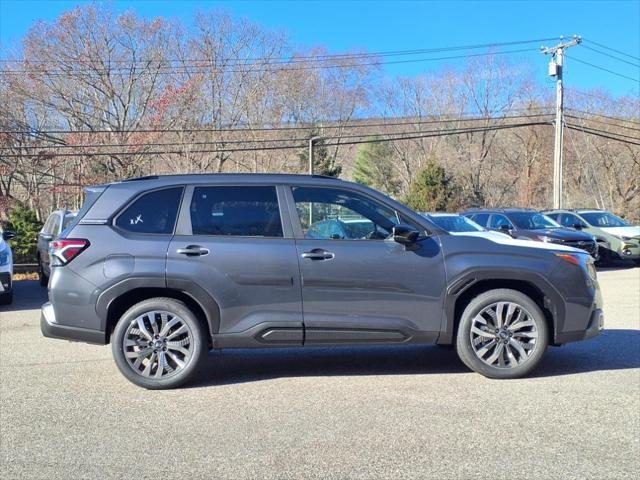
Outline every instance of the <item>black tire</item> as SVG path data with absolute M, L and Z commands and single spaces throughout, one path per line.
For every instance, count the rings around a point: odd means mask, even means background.
M 49 278 L 44 272 L 43 266 L 41 262 L 40 257 L 38 257 L 38 277 L 40 286 L 44 287 L 48 287 Z
M 467 306 L 462 314 L 459 324 L 456 339 L 456 347 L 459 357 L 466 366 L 485 377 L 497 379 L 509 379 L 522 377 L 531 372 L 540 362 L 548 345 L 549 339 L 549 330 L 545 316 L 536 303 L 528 296 L 518 291 L 507 289 L 497 289 L 485 292 L 474 298 Z M 509 302 L 515 304 L 526 311 L 534 326 L 529 328 L 537 330 L 537 337 L 530 352 L 526 358 L 517 365 L 504 367 L 493 366 L 480 359 L 472 345 L 471 332 L 473 321 L 485 308 L 490 307 L 499 302 Z M 522 356 L 517 359 L 522 360 Z M 506 341 L 510 341 L 507 337 Z
M 12 292 L 0 294 L 0 305 L 9 305 L 13 303 L 13 291 L 10 291 Z
M 136 304 L 124 313 L 117 324 L 111 337 L 112 349 L 115 362 L 122 374 L 131 382 L 144 388 L 155 390 L 176 388 L 190 381 L 197 373 L 207 354 L 207 341 L 205 331 L 200 321 L 183 302 L 169 298 L 152 298 Z M 136 319 L 148 312 L 168 312 L 173 315 L 179 317 L 182 322 L 187 325 L 193 342 L 191 354 L 185 365 L 171 374 L 166 378 L 151 378 L 143 375 L 137 371 L 129 363 L 125 355 L 124 339 L 129 327 Z
M 600 267 L 604 267 L 608 266 L 612 264 L 612 260 L 611 253 L 610 249 L 603 245 L 599 243 L 599 258 L 596 264 Z

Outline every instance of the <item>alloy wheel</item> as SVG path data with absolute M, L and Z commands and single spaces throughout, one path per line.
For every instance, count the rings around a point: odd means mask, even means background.
M 473 318 L 470 333 L 471 345 L 476 356 L 483 362 L 491 367 L 509 369 L 522 365 L 529 359 L 537 347 L 539 333 L 533 318 L 529 312 L 519 304 L 512 302 L 496 302 L 484 308 Z
M 180 317 L 168 311 L 149 311 L 132 320 L 128 326 L 123 339 L 123 351 L 128 364 L 135 372 L 143 377 L 159 380 L 174 376 L 188 365 L 193 355 L 194 347 L 194 337 L 189 325 Z

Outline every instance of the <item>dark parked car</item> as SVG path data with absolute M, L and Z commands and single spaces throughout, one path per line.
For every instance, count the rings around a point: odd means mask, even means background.
M 60 233 L 71 224 L 76 215 L 76 212 L 65 210 L 55 210 L 49 216 L 38 236 L 37 243 L 37 256 L 38 270 L 40 285 L 47 286 L 50 274 L 50 264 L 49 253 L 50 243 L 59 237 Z
M 595 336 L 603 327 L 602 303 L 593 261 L 586 253 L 559 245 L 502 244 L 490 239 L 451 235 L 409 208 L 365 186 L 330 178 L 299 175 L 215 174 L 150 177 L 87 188 L 85 203 L 74 222 L 53 244 L 49 302 L 42 307 L 41 328 L 44 336 L 111 345 L 116 364 L 127 379 L 146 388 L 171 388 L 190 380 L 210 349 L 323 346 L 358 344 L 454 344 L 461 359 L 469 368 L 491 378 L 513 378 L 527 374 L 539 363 L 548 344 L 558 345 Z M 343 218 L 366 223 L 371 230 L 354 238 L 336 239 L 327 234 L 308 239 L 305 234 L 313 223 Z
M 485 228 L 505 233 L 516 239 L 531 240 L 558 244 L 580 249 L 589 253 L 594 259 L 598 259 L 598 246 L 594 237 L 586 233 L 563 227 L 552 219 L 541 213 L 531 209 L 508 208 L 504 209 L 474 209 L 463 212 L 463 214 Z

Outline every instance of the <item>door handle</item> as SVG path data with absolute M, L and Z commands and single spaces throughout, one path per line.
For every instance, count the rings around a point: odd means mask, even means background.
M 196 245 L 190 245 L 185 248 L 180 248 L 175 251 L 179 254 L 190 256 L 204 256 L 209 254 L 210 250 L 206 248 Z
M 314 250 L 307 252 L 302 253 L 301 256 L 302 258 L 314 260 L 327 260 L 332 259 L 335 257 L 334 253 L 325 251 L 320 249 L 314 249 Z

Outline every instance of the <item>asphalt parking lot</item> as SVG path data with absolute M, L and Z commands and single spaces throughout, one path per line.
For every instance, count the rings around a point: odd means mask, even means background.
M 16 304 L 0 311 L 0 477 L 5 478 L 303 478 L 579 478 L 620 479 L 634 477 L 640 469 L 640 268 L 616 268 L 598 273 L 605 301 L 606 331 L 592 340 L 550 349 L 533 378 L 511 381 L 488 380 L 465 369 L 452 351 L 435 347 L 396 347 L 254 351 L 242 350 L 211 354 L 209 370 L 194 387 L 172 391 L 145 391 L 125 381 L 112 361 L 109 346 L 99 347 L 42 338 L 39 328 L 39 307 L 46 295 L 36 282 L 16 282 Z

